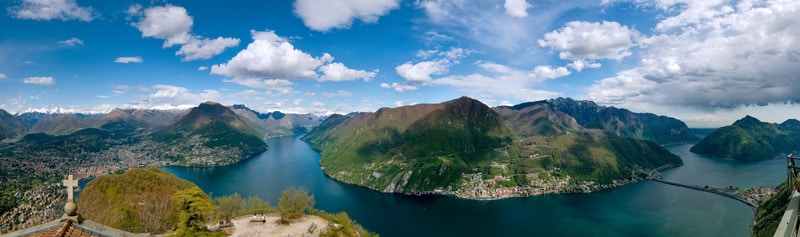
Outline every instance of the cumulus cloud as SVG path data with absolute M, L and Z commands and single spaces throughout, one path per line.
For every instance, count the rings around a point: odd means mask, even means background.
M 800 44 L 792 43 L 800 41 L 800 21 L 795 20 L 800 13 L 800 2 L 794 1 L 737 2 L 711 1 L 658 1 L 654 4 L 660 9 L 668 9 L 671 14 L 659 22 L 652 35 L 642 39 L 641 61 L 636 67 L 619 72 L 614 76 L 599 81 L 589 88 L 588 97 L 602 103 L 629 105 L 644 107 L 655 105 L 683 107 L 688 106 L 707 109 L 722 108 L 734 108 L 745 105 L 765 105 L 770 103 L 799 102 L 800 85 Z
M 206 66 L 199 66 L 198 69 L 200 71 L 204 71 L 210 69 Z
M 138 22 L 133 25 L 141 32 L 143 37 L 151 37 L 166 40 L 163 47 L 168 47 L 177 44 L 186 43 L 190 37 L 189 34 L 193 24 L 193 19 L 188 14 L 185 8 L 178 6 L 170 5 L 153 7 L 144 10 L 144 17 Z
M 586 60 L 581 59 L 577 60 L 576 60 L 571 63 L 567 64 L 567 67 L 573 68 L 575 70 L 579 72 L 580 72 L 585 68 L 600 68 L 601 64 L 590 60 Z
M 520 18 L 524 18 L 528 16 L 527 9 L 532 7 L 533 6 L 525 1 L 527 0 L 505 0 L 504 7 L 507 15 L 514 17 Z
M 315 70 L 324 63 L 332 61 L 333 57 L 326 53 L 321 57 L 313 57 L 307 53 L 297 49 L 290 43 L 286 39 L 279 36 L 272 31 L 265 31 L 263 32 L 250 30 L 254 41 L 248 45 L 246 49 L 241 51 L 234 57 L 224 64 L 213 65 L 211 68 L 211 73 L 230 77 L 250 77 L 274 79 L 296 79 L 300 78 L 309 79 L 316 79 L 318 75 Z
M 564 27 L 545 34 L 543 39 L 538 40 L 538 44 L 542 47 L 548 47 L 552 50 L 559 51 L 559 58 L 564 59 L 576 60 L 589 59 L 613 59 L 618 60 L 631 55 L 630 48 L 634 46 L 634 39 L 638 37 L 639 33 L 635 29 L 631 29 L 616 22 L 590 22 L 575 21 L 567 23 Z
M 534 89 L 535 86 L 545 80 L 554 78 L 558 76 L 564 76 L 569 74 L 569 71 L 562 67 L 554 69 L 548 66 L 538 66 L 532 71 L 521 70 L 499 64 L 488 62 L 479 62 L 477 66 L 485 71 L 481 73 L 475 73 L 467 75 L 453 75 L 434 80 L 430 84 L 437 85 L 445 85 L 452 86 L 465 93 L 488 99 L 494 98 L 511 99 L 518 101 L 529 101 L 538 100 L 555 97 L 561 94 L 554 92 Z
M 403 84 L 392 85 L 391 88 L 395 88 L 396 91 L 401 92 L 409 90 L 415 90 L 419 84 L 425 84 L 430 82 L 433 80 L 432 76 L 438 75 L 442 75 L 448 72 L 449 68 L 454 65 L 460 63 L 460 59 L 466 57 L 474 51 L 461 48 L 455 47 L 447 51 L 431 50 L 421 50 L 417 52 L 416 56 L 423 59 L 427 59 L 436 56 L 436 57 L 427 61 L 415 62 L 409 62 L 396 66 L 395 70 L 397 74 L 406 80 Z
M 23 79 L 23 81 L 22 82 L 26 84 L 43 85 L 51 85 L 55 83 L 55 79 L 52 77 L 30 77 Z
M 165 6 L 158 6 L 145 9 L 143 14 L 140 13 L 141 9 L 141 5 L 134 5 L 129 8 L 127 12 L 130 16 L 141 16 L 140 20 L 132 25 L 142 33 L 142 37 L 150 37 L 165 40 L 163 44 L 164 48 L 180 45 L 180 49 L 175 54 L 178 56 L 183 56 L 182 61 L 190 61 L 204 59 L 208 59 L 222 53 L 225 49 L 237 46 L 240 40 L 238 38 L 218 37 L 215 39 L 210 39 L 190 33 L 193 25 L 193 18 L 189 15 L 185 8 L 168 4 Z
M 20 5 L 11 7 L 8 9 L 10 14 L 14 17 L 19 19 L 38 20 L 51 20 L 56 19 L 64 21 L 73 20 L 78 20 L 87 22 L 91 21 L 95 18 L 92 7 L 82 7 L 78 6 L 75 0 L 23 0 Z
M 240 40 L 237 38 L 219 37 L 215 39 L 198 39 L 196 38 L 182 45 L 175 55 L 183 55 L 183 61 L 191 61 L 201 59 L 208 59 L 214 56 L 221 54 L 225 49 L 237 46 Z
M 141 57 L 137 56 L 133 57 L 119 57 L 114 60 L 115 63 L 121 63 L 125 64 L 132 63 L 139 63 L 143 62 L 143 59 Z
M 148 93 L 142 96 L 141 100 L 134 103 L 123 104 L 122 108 L 155 109 L 181 109 L 192 108 L 205 101 L 218 101 L 222 96 L 221 92 L 214 90 L 203 90 L 199 92 L 194 92 L 187 88 L 173 85 L 154 85 L 154 86 L 147 88 Z
M 260 31 L 250 30 L 254 41 L 227 62 L 223 64 L 219 64 L 211 66 L 211 73 L 233 78 L 249 78 L 290 80 L 297 79 L 313 79 L 323 81 L 339 81 L 363 79 L 367 81 L 376 75 L 377 71 L 368 71 L 351 69 L 340 63 L 333 63 L 333 56 L 326 53 L 319 57 L 314 57 L 307 53 L 295 48 L 287 39 L 277 35 L 272 31 Z M 322 77 L 317 73 L 322 72 Z
M 564 67 L 560 67 L 554 68 L 551 66 L 538 66 L 536 67 L 535 67 L 533 72 L 534 78 L 549 79 L 557 78 L 569 75 L 571 74 L 569 70 Z
M 421 83 L 428 82 L 432 81 L 431 75 L 440 75 L 446 73 L 448 70 L 448 66 L 445 62 L 439 61 L 425 61 L 414 64 L 410 62 L 405 63 L 396 67 L 396 73 L 408 81 Z
M 66 40 L 60 41 L 57 43 L 72 47 L 75 46 L 84 44 L 84 41 L 80 39 L 75 37 L 71 37 L 71 38 Z
M 380 16 L 387 14 L 390 10 L 398 8 L 400 0 L 371 0 L 367 1 L 359 0 L 297 0 L 294 4 L 294 12 L 302 19 L 304 24 L 312 30 L 321 31 L 327 31 L 334 28 L 349 28 L 355 18 L 363 22 L 370 23 L 377 22 Z
M 330 63 L 320 67 L 319 69 L 324 75 L 320 77 L 320 81 L 347 81 L 351 80 L 362 79 L 365 81 L 369 81 L 377 74 L 378 70 L 376 69 L 372 71 L 358 70 L 347 68 L 344 64 L 340 63 Z

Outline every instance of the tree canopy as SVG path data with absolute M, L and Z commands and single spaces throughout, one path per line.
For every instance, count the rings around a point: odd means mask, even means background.
M 283 191 L 279 201 L 281 219 L 286 222 L 302 217 L 306 212 L 312 210 L 315 202 L 313 195 L 308 195 L 307 190 L 304 188 L 290 187 Z

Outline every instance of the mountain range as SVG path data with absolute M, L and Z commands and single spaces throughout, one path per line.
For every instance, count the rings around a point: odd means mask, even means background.
M 234 163 L 267 149 L 263 139 L 275 136 L 287 135 L 308 130 L 321 122 L 319 117 L 309 114 L 285 114 L 278 112 L 262 114 L 242 105 L 226 106 L 213 102 L 206 102 L 187 110 L 163 110 L 117 109 L 101 115 L 71 114 L 24 113 L 16 116 L 0 110 L 0 137 L 13 144 L 20 143 L 14 149 L 23 150 L 40 148 L 45 149 L 56 149 L 68 147 L 79 150 L 98 152 L 122 145 L 142 147 L 148 147 L 158 159 L 168 160 L 186 165 L 217 165 Z
M 360 113 L 347 116 L 334 114 L 303 138 L 321 152 L 320 164 L 327 175 L 344 182 L 357 184 L 385 192 L 412 193 L 435 191 L 459 195 L 473 190 L 475 186 L 506 188 L 523 187 L 532 190 L 554 188 L 558 192 L 593 189 L 606 185 L 613 185 L 655 169 L 682 164 L 681 160 L 656 143 L 690 142 L 697 139 L 681 121 L 668 117 L 633 113 L 626 110 L 598 106 L 594 103 L 563 98 L 522 104 L 516 106 L 491 108 L 476 100 L 466 97 L 437 104 L 423 104 L 393 108 L 383 108 L 373 113 Z M 557 187 L 552 185 L 560 182 L 569 183 Z
M 515 128 L 523 135 L 592 134 L 650 140 L 660 144 L 693 142 L 699 140 L 682 121 L 674 118 L 647 113 L 635 113 L 625 109 L 612 107 L 600 106 L 591 101 L 579 101 L 568 98 L 558 98 L 547 100 L 525 103 L 513 106 L 502 106 L 494 109 L 501 114 L 506 121 L 510 121 Z

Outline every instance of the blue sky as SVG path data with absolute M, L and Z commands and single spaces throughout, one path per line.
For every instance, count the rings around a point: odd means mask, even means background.
M 323 114 L 368 111 L 418 103 L 436 103 L 466 95 L 493 106 L 513 104 L 558 97 L 592 100 L 600 104 L 677 117 L 693 127 L 713 127 L 726 125 L 748 114 L 772 123 L 799 117 L 796 101 L 800 101 L 800 17 L 800 2 L 789 0 L 760 1 L 756 0 L 608 0 L 544 1 L 522 0 L 415 0 L 368 0 L 227 1 L 211 3 L 200 1 L 13 0 L 0 2 L 0 67 L 0 108 L 15 113 L 59 108 L 65 111 L 105 112 L 115 108 L 187 108 L 209 100 L 228 104 L 244 104 L 257 110 Z

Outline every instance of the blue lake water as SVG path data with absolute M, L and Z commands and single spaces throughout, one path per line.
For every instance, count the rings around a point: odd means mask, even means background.
M 749 206 L 728 198 L 704 192 L 647 181 L 589 194 L 549 195 L 488 201 L 473 201 L 444 196 L 409 196 L 383 193 L 352 185 L 344 184 L 324 176 L 318 164 L 320 156 L 298 136 L 268 139 L 269 150 L 246 161 L 231 166 L 207 168 L 165 167 L 161 169 L 194 183 L 214 196 L 227 195 L 236 192 L 243 196 L 256 195 L 276 205 L 281 191 L 290 186 L 302 186 L 315 196 L 316 208 L 331 212 L 345 211 L 355 220 L 366 228 L 385 236 L 646 236 L 748 236 L 753 213 Z M 680 155 L 685 162 L 684 166 L 664 171 L 663 179 L 697 185 L 753 187 L 760 186 L 776 186 L 787 176 L 783 159 L 777 159 L 753 163 L 743 163 L 704 157 L 688 152 L 691 144 L 667 147 L 674 153 Z

